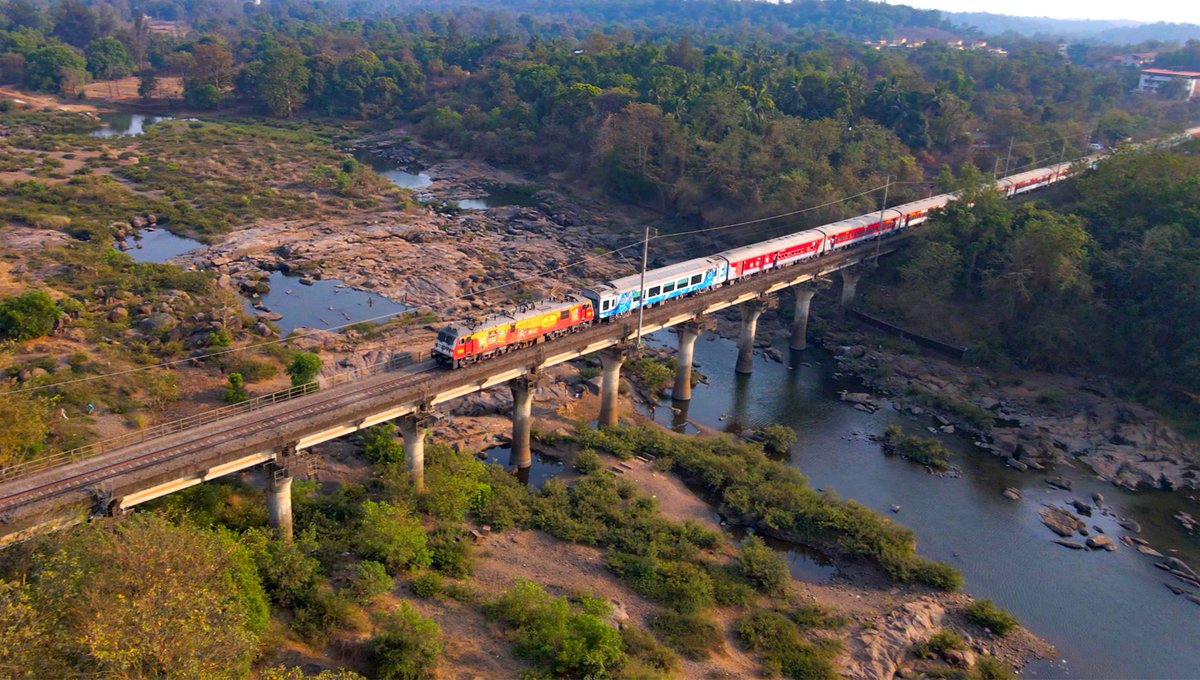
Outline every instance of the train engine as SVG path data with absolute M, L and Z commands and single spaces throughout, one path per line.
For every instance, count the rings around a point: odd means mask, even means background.
M 434 359 L 441 365 L 456 368 L 485 360 L 510 351 L 575 332 L 592 324 L 595 317 L 592 301 L 572 295 L 561 299 L 548 299 L 522 305 L 508 311 L 481 319 L 464 321 L 444 327 L 438 333 L 433 352 Z

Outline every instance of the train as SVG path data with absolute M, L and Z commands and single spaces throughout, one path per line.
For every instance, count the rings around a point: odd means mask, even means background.
M 690 296 L 769 271 L 802 263 L 848 248 L 890 236 L 925 222 L 932 212 L 957 199 L 957 193 L 945 193 L 859 216 L 646 271 L 643 280 L 642 273 L 602 282 L 570 295 L 533 302 L 481 319 L 457 322 L 439 329 L 432 354 L 438 363 L 446 367 L 457 368 L 582 330 L 597 323 L 608 323 L 637 311 L 640 307 L 653 307 L 679 297 Z M 1011 175 L 995 181 L 995 189 L 1008 198 L 1044 187 L 1067 177 L 1078 168 L 1094 165 L 1103 155 L 1095 155 L 1084 159 L 1082 164 L 1060 163 Z M 1184 131 L 1183 139 L 1200 137 L 1200 127 Z

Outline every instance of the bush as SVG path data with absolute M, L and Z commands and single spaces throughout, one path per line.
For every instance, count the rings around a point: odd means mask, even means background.
M 652 634 L 640 628 L 627 624 L 620 632 L 624 651 L 628 656 L 641 662 L 650 672 L 637 675 L 628 666 L 624 669 L 626 677 L 656 676 L 660 674 L 673 675 L 677 672 L 679 665 L 678 656 L 669 648 L 658 642 Z
M 249 400 L 250 396 L 244 385 L 243 375 L 235 372 L 228 375 L 227 383 L 224 395 L 224 401 L 228 404 L 237 404 L 245 402 Z
M 652 619 L 650 627 L 653 633 L 667 645 L 689 659 L 699 661 L 707 659 L 710 654 L 723 646 L 723 637 L 718 624 L 703 615 L 693 614 L 683 614 L 668 610 L 657 615 Z
M 286 369 L 293 386 L 305 385 L 314 381 L 322 370 L 322 359 L 317 355 L 310 352 L 298 352 Z
M 311 644 L 320 646 L 325 644 L 338 632 L 345 629 L 353 613 L 353 606 L 348 600 L 326 589 L 319 589 L 312 592 L 300 605 L 295 608 L 290 626 L 299 636 Z
M 782 592 L 790 581 L 790 572 L 786 559 L 780 554 L 768 546 L 760 537 L 751 535 L 746 537 L 739 550 L 738 559 L 739 573 L 760 591 L 769 594 Z
M 963 649 L 965 644 L 961 637 L 953 630 L 946 628 L 940 628 L 928 641 L 919 641 L 913 645 L 912 651 L 915 656 L 922 659 L 934 659 L 942 656 L 945 652 L 955 649 Z
M 501 597 L 485 606 L 485 613 L 492 619 L 502 621 L 516 630 L 516 654 L 530 659 L 554 674 L 571 677 L 601 677 L 611 675 L 624 664 L 626 658 L 620 634 L 597 615 L 581 607 L 573 608 L 566 598 L 550 596 L 538 583 L 519 579 Z
M 594 450 L 588 449 L 584 449 L 578 453 L 576 457 L 575 468 L 582 474 L 587 475 L 592 474 L 602 469 L 603 465 L 600 457 Z
M 799 630 L 795 623 L 785 614 L 772 610 L 759 610 L 737 620 L 735 628 L 739 638 L 751 650 L 763 652 L 779 651 L 796 644 L 799 639 Z
M 386 502 L 365 501 L 362 505 L 362 517 L 356 533 L 357 541 L 364 554 L 385 564 L 393 575 L 406 568 L 428 566 L 431 558 L 427 545 L 427 538 L 421 522 L 404 507 Z
M 977 660 L 975 668 L 975 673 L 979 680 L 1017 680 L 1017 676 L 1010 665 L 992 656 L 980 656 Z
M 999 607 L 989 598 L 975 601 L 965 609 L 965 614 L 968 619 L 984 627 L 1001 636 L 1006 635 L 1019 627 L 1019 621 L 1007 610 Z
M 45 336 L 51 332 L 61 313 L 60 309 L 48 293 L 38 290 L 32 290 L 13 297 L 8 297 L 0 300 L 0 337 L 21 341 Z
M 391 423 L 382 423 L 366 428 L 363 432 L 363 451 L 366 458 L 377 465 L 402 463 L 404 459 L 404 449 L 402 443 L 398 441 L 396 437 L 397 427 Z
M 789 616 L 801 631 L 812 629 L 827 629 L 831 630 L 843 628 L 849 624 L 850 620 L 845 616 L 831 613 L 823 606 L 816 604 L 804 604 L 791 611 Z
M 277 366 L 270 361 L 259 359 L 245 358 L 234 363 L 231 370 L 241 374 L 246 382 L 251 383 L 267 380 L 274 377 L 278 372 Z
M 413 594 L 421 598 L 428 598 L 435 597 L 441 594 L 444 588 L 443 581 L 443 577 L 438 573 L 431 571 L 422 571 L 419 575 L 414 578 L 410 585 Z
M 442 652 L 442 635 L 440 627 L 431 618 L 423 616 L 407 602 L 402 602 L 398 607 L 387 615 L 381 623 L 381 631 L 371 638 L 368 644 L 376 672 L 376 676 L 385 680 L 417 680 L 434 677 Z
M 790 427 L 780 424 L 773 424 L 758 430 L 755 434 L 755 438 L 761 441 L 763 448 L 768 454 L 777 455 L 783 455 L 788 453 L 797 440 L 796 432 Z
M 913 576 L 914 580 L 924 583 L 932 587 L 949 592 L 958 591 L 964 584 L 964 579 L 961 573 L 949 564 L 925 559 L 921 559 L 913 566 Z
M 736 568 L 711 562 L 708 566 L 708 574 L 712 583 L 713 597 L 716 604 L 726 606 L 746 607 L 754 603 L 760 594 L 736 572 Z
M 472 543 L 466 538 L 466 534 L 458 527 L 442 527 L 431 533 L 428 538 L 428 544 L 431 554 L 431 567 L 438 572 L 454 578 L 468 578 L 474 571 Z
M 354 598 L 361 603 L 366 603 L 378 596 L 391 590 L 394 584 L 393 578 L 388 574 L 385 565 L 372 560 L 365 560 L 358 563 L 350 584 L 349 590 Z
M 927 437 L 905 434 L 900 426 L 894 424 L 887 427 L 884 434 L 883 445 L 884 450 L 890 453 L 904 457 L 926 466 L 935 471 L 944 471 L 950 468 L 949 458 L 951 454 L 938 440 Z

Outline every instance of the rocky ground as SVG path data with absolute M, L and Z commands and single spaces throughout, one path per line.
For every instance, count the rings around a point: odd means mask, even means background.
M 936 413 L 944 429 L 970 435 L 981 449 L 1003 458 L 1015 469 L 1040 469 L 1067 459 L 1078 460 L 1104 480 L 1132 489 L 1142 486 L 1171 490 L 1200 488 L 1200 454 L 1195 445 L 1173 430 L 1161 417 L 1140 405 L 1120 399 L 1103 379 L 1028 373 L 1001 381 L 984 368 L 969 366 L 923 354 L 908 354 L 874 346 L 870 336 L 854 333 L 828 333 L 823 342 L 836 353 L 841 371 L 860 377 L 869 391 L 888 398 L 893 409 Z

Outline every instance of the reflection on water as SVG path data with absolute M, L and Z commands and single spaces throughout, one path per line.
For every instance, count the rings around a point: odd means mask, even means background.
M 837 390 L 856 387 L 833 378 L 837 366 L 829 353 L 814 349 L 789 355 L 784 341 L 779 348 L 788 358 L 786 365 L 756 356 L 753 376 L 734 375 L 735 343 L 721 339 L 697 343 L 695 358 L 710 383 L 695 386 L 691 402 L 679 414 L 665 403 L 653 412 L 657 422 L 678 427 L 682 416 L 709 427 L 731 431 L 781 422 L 794 428 L 798 440 L 790 455 L 791 463 L 807 476 L 814 487 L 830 489 L 895 518 L 915 531 L 922 554 L 951 563 L 964 573 L 969 593 L 994 599 L 1059 648 L 1062 659 L 1029 665 L 1021 675 L 1040 678 L 1200 677 L 1200 612 L 1196 605 L 1168 591 L 1153 559 L 1120 545 L 1115 553 L 1068 550 L 1053 543 L 1037 512 L 1045 502 L 1063 504 L 1073 498 L 1087 499 L 1094 490 L 1103 494 L 1116 514 L 1136 518 L 1144 526 L 1141 536 L 1161 551 L 1200 566 L 1200 541 L 1170 519 L 1178 508 L 1196 512 L 1196 504 L 1181 496 L 1155 491 L 1128 492 L 1065 464 L 1052 473 L 1073 479 L 1073 494 L 1051 488 L 1043 482 L 1051 473 L 1016 472 L 957 437 L 941 437 L 964 474 L 958 479 L 930 475 L 921 467 L 899 457 L 885 456 L 870 436 L 878 436 L 891 422 L 924 434 L 930 418 L 901 415 L 889 407 L 869 415 L 838 401 Z M 1115 537 L 1123 533 L 1113 517 L 1096 513 L 1087 523 Z M 674 346 L 674 336 L 662 332 L 650 338 L 655 347 Z M 1020 489 L 1025 499 L 1014 503 L 1000 494 L 1008 486 Z M 901 507 L 897 515 L 890 513 L 893 503 Z
M 274 321 L 284 336 L 299 327 L 324 329 L 370 320 L 381 320 L 385 317 L 403 312 L 409 308 L 377 293 L 350 288 L 336 280 L 314 280 L 311 285 L 301 284 L 299 277 L 275 271 L 268 276 L 269 292 L 254 300 L 246 303 L 247 311 L 252 314 L 259 313 L 252 305 L 258 302 L 268 307 L 271 313 L 282 314 L 282 319 Z
M 561 460 L 543 455 L 534 451 L 532 457 L 532 463 L 530 467 L 516 469 L 514 473 L 521 483 L 538 489 L 546 480 L 563 472 L 564 466 Z M 511 468 L 511 447 L 506 445 L 501 445 L 487 448 L 483 453 L 487 454 L 487 462 L 497 464 Z
M 135 113 L 115 112 L 105 112 L 98 116 L 104 126 L 92 132 L 92 136 L 108 138 L 112 137 L 141 136 L 149 126 L 161 121 L 170 120 L 171 116 L 154 116 Z
M 135 236 L 126 237 L 125 243 L 128 249 L 126 251 L 135 261 L 144 262 L 162 263 L 191 250 L 207 247 L 202 243 L 196 240 L 175 235 L 161 228 L 152 230 L 143 230 Z

